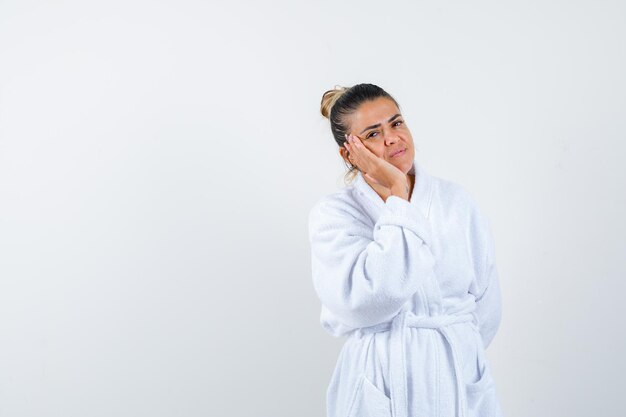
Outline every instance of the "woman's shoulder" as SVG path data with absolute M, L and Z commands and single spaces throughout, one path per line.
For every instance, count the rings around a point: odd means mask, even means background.
M 356 221 L 367 218 L 364 212 L 362 204 L 358 199 L 354 185 L 349 185 L 339 190 L 322 196 L 315 201 L 309 212 L 309 220 L 310 224 L 335 220 Z

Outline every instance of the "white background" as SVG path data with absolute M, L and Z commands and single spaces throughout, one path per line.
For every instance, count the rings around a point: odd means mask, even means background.
M 0 416 L 187 416 L 324 416 L 326 388 L 343 341 L 326 334 L 319 324 L 319 302 L 312 287 L 307 225 L 308 210 L 318 198 L 341 187 L 344 165 L 319 106 L 322 93 L 337 84 L 375 83 L 397 98 L 417 146 L 417 156 L 429 173 L 460 183 L 473 195 L 492 223 L 503 296 L 503 321 L 488 353 L 505 416 L 622 416 L 626 344 L 624 326 L 626 203 L 626 28 L 626 5 L 620 1 L 484 1 L 326 2 L 80 1 L 4 1 L 0 1 Z

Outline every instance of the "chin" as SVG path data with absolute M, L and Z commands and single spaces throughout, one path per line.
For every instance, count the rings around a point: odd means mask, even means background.
M 406 173 L 410 171 L 413 166 L 415 155 L 413 151 L 412 151 L 407 155 L 405 155 L 405 160 L 403 161 L 404 165 L 403 168 L 407 168 L 402 170 Z
M 403 161 L 393 162 L 393 165 L 406 174 L 409 172 L 412 167 L 413 163 L 412 159 L 407 161 Z

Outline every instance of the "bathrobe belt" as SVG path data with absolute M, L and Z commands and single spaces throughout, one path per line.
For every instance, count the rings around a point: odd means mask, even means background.
M 469 314 L 418 316 L 410 311 L 404 311 L 396 316 L 392 321 L 373 326 L 359 329 L 362 334 L 390 331 L 390 349 L 389 358 L 391 409 L 393 417 L 408 417 L 407 372 L 405 359 L 406 335 L 406 327 L 428 328 L 438 330 L 450 347 L 455 375 L 459 417 L 466 417 L 466 406 L 465 385 L 463 380 L 459 354 L 453 340 L 450 336 L 447 326 L 453 324 L 472 321 L 473 315 Z

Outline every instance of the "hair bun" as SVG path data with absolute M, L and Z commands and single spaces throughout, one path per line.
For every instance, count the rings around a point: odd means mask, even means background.
M 321 108 L 320 110 L 322 115 L 327 118 L 330 118 L 330 113 L 333 106 L 336 102 L 345 92 L 349 88 L 336 85 L 335 88 L 327 91 L 323 94 L 321 102 Z

